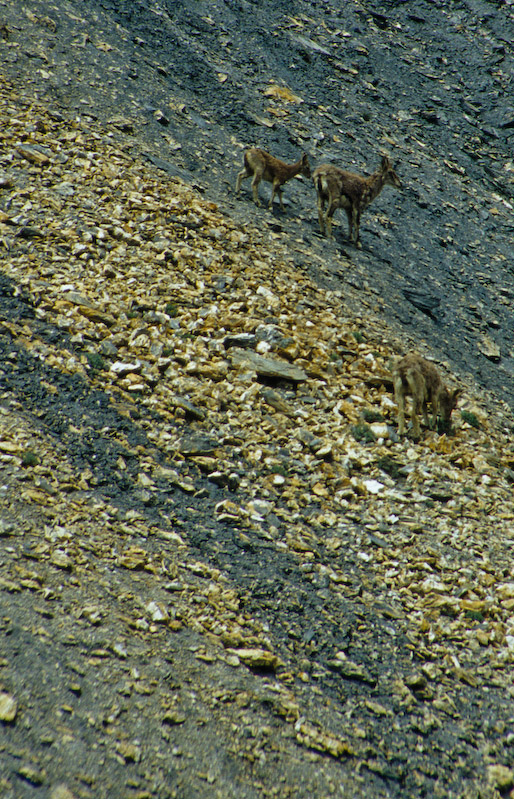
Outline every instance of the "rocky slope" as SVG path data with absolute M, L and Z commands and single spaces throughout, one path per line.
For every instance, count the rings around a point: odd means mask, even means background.
M 1 592 L 0 715 L 3 725 L 1 790 L 8 797 L 382 796 L 499 796 L 512 792 L 513 647 L 511 550 L 514 515 L 509 313 L 511 293 L 509 122 L 510 6 L 488 3 L 416 4 L 253 4 L 249 3 L 117 4 L 106 2 L 4 4 L 2 50 L 0 198 L 1 290 Z M 334 244 L 318 237 L 312 186 L 296 180 L 285 187 L 286 215 L 253 207 L 247 185 L 236 202 L 232 188 L 246 143 L 258 143 L 292 160 L 301 148 L 312 158 L 372 168 L 382 148 L 394 155 L 405 189 L 385 191 L 363 217 L 363 251 L 348 246 L 342 224 Z M 422 442 L 398 441 L 387 363 L 413 343 L 439 361 L 448 383 L 462 382 L 466 395 L 450 436 L 426 431 Z

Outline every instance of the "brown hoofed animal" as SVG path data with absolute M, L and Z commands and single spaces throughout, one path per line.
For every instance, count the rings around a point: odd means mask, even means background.
M 239 194 L 242 180 L 253 176 L 252 187 L 254 202 L 259 206 L 258 188 L 261 180 L 272 183 L 272 191 L 269 206 L 271 211 L 275 194 L 278 194 L 281 208 L 284 212 L 281 186 L 287 181 L 299 174 L 311 178 L 311 170 L 307 155 L 303 154 L 299 161 L 291 165 L 285 163 L 259 148 L 251 148 L 244 153 L 244 169 L 238 173 L 236 184 L 236 195 Z
M 457 406 L 458 396 L 462 393 L 460 388 L 450 391 L 446 388 L 436 367 L 417 353 L 411 352 L 395 362 L 392 371 L 395 399 L 398 406 L 398 435 L 405 435 L 405 395 L 412 395 L 412 409 L 411 414 L 413 437 L 420 438 L 420 428 L 418 414 L 423 412 L 424 420 L 427 427 L 436 428 L 438 414 L 440 414 L 444 424 L 449 427 L 452 412 Z M 432 425 L 429 424 L 427 405 L 431 401 L 433 413 Z
M 349 230 L 349 239 L 354 241 L 356 246 L 360 248 L 359 235 L 360 219 L 362 211 L 379 195 L 385 185 L 388 184 L 400 189 L 401 183 L 387 156 L 383 156 L 380 168 L 368 177 L 363 177 L 328 164 L 321 165 L 314 170 L 313 178 L 317 194 L 318 215 L 321 232 L 332 238 L 332 218 L 337 207 L 345 210 L 348 218 Z M 325 204 L 327 204 L 327 210 L 325 215 Z

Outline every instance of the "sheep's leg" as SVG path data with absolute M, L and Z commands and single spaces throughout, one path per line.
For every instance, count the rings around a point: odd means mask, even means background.
M 348 221 L 348 237 L 350 241 L 352 241 L 353 223 L 353 215 L 352 208 L 350 205 L 349 207 L 345 207 L 345 209 Z
M 439 413 L 439 405 L 438 398 L 435 392 L 432 397 L 432 405 L 433 415 L 432 422 L 430 426 L 433 429 L 437 429 L 437 421 Z M 428 423 L 428 411 L 427 413 L 427 425 Z
M 317 200 L 318 218 L 319 220 L 320 230 L 323 235 L 325 234 L 325 221 L 324 217 L 325 203 L 322 195 L 318 190 Z
M 280 204 L 282 211 L 285 211 L 282 198 L 282 190 L 278 182 L 274 181 L 273 184 L 271 197 L 269 205 L 270 210 L 272 209 L 275 192 L 279 197 Z
M 397 375 L 394 376 L 394 390 L 395 398 L 398 408 L 398 435 L 402 437 L 405 433 L 405 396 L 404 389 L 401 378 Z
M 236 195 L 238 195 L 241 187 L 242 180 L 247 178 L 251 176 L 252 172 L 245 166 L 245 168 L 238 173 L 236 183 Z
M 329 205 L 326 216 L 326 222 L 327 238 L 333 238 L 332 229 L 332 222 L 333 216 L 336 210 L 339 206 L 336 200 L 332 199 L 329 203 Z
M 418 414 L 422 412 L 425 395 L 423 387 L 423 383 L 421 375 L 408 372 L 406 377 L 412 397 L 412 406 L 411 417 L 413 438 L 418 439 L 421 437 L 420 427 Z
M 352 208 L 352 219 L 354 231 L 354 242 L 357 247 L 360 247 L 359 234 L 360 236 L 360 210 L 355 204 Z
M 262 178 L 262 172 L 257 171 L 254 173 L 254 177 L 252 181 L 252 186 L 253 198 L 256 205 L 259 206 L 261 205 L 258 194 L 258 188 Z

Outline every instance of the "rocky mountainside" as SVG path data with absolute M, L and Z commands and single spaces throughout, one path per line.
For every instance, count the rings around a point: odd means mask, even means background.
M 4 49 L 7 72 L 56 106 L 83 117 L 95 118 L 125 133 L 123 146 L 207 192 L 240 222 L 271 223 L 269 215 L 254 212 L 245 198 L 235 204 L 233 187 L 245 145 L 260 145 L 286 160 L 295 160 L 304 149 L 314 164 L 328 161 L 361 171 L 373 171 L 383 150 L 392 155 L 405 188 L 399 193 L 387 189 L 365 216 L 363 253 L 346 247 L 346 220 L 336 245 L 319 241 L 313 186 L 288 187 L 288 214 L 274 216 L 278 229 L 301 240 L 321 257 L 335 285 L 345 291 L 348 284 L 375 295 L 383 305 L 382 313 L 408 341 L 423 339 L 436 354 L 512 404 L 512 215 L 514 103 L 512 97 L 513 10 L 510 3 L 480 2 L 299 3 L 203 2 L 107 2 L 6 4 Z M 319 270 L 311 255 L 298 254 L 298 265 L 316 278 Z
M 0 2 L 0 346 L 0 627 L 1 790 L 5 797 L 341 797 L 493 797 L 513 795 L 514 655 L 512 337 L 512 39 L 514 12 L 510 3 L 150 2 Z M 347 242 L 346 219 L 338 217 L 334 242 L 319 236 L 314 188 L 305 178 L 284 187 L 285 212 L 254 206 L 248 181 L 236 199 L 234 189 L 245 146 L 256 144 L 291 162 L 305 150 L 313 166 L 328 161 L 365 173 L 388 152 L 403 183 L 400 191 L 387 187 L 362 216 L 360 250 Z M 412 345 L 437 362 L 447 384 L 465 389 L 450 432 L 424 430 L 422 440 L 398 439 L 389 363 Z

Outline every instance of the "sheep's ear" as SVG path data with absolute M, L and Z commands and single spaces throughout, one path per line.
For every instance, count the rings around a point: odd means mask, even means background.
M 383 155 L 382 158 L 382 166 L 383 168 L 387 168 L 390 166 L 390 162 L 388 157 L 385 155 Z
M 458 399 L 462 394 L 463 393 L 463 389 L 462 388 L 458 388 L 453 391 L 452 396 L 452 403 L 454 408 L 456 408 Z

